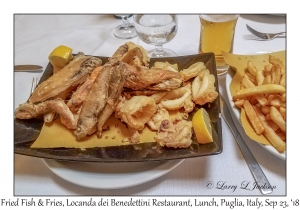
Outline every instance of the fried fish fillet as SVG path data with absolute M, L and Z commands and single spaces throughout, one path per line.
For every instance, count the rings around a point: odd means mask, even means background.
M 118 65 L 117 67 L 112 69 L 112 74 L 109 82 L 108 95 L 107 102 L 104 108 L 98 117 L 97 128 L 97 137 L 101 139 L 103 127 L 108 118 L 109 118 L 114 111 L 117 105 L 118 99 L 121 94 L 125 80 L 123 73 L 123 71 L 124 65 Z
M 16 118 L 21 119 L 25 119 L 38 118 L 48 113 L 55 113 L 59 114 L 62 123 L 69 129 L 75 129 L 77 124 L 77 119 L 69 109 L 65 103 L 61 98 L 56 98 L 58 99 L 51 100 L 47 100 L 47 101 L 36 104 L 31 104 L 33 103 L 27 102 L 22 104 L 16 109 L 15 114 Z
M 89 73 L 93 70 L 98 66 L 102 65 L 102 60 L 96 57 L 88 56 L 78 56 L 75 60 L 71 61 L 68 65 L 55 74 L 54 74 L 49 78 L 38 86 L 32 94 L 28 101 L 31 103 L 36 103 L 44 101 L 55 96 L 69 88 L 71 86 L 77 85 L 86 80 L 89 75 Z
M 98 115 L 103 109 L 106 103 L 108 91 L 108 82 L 111 76 L 111 70 L 112 66 L 107 64 L 103 66 L 103 67 L 99 73 L 92 86 L 91 89 L 86 97 L 85 101 L 83 102 L 81 110 L 78 121 L 77 128 L 75 131 L 75 134 L 77 139 L 81 139 L 90 133 L 94 126 L 96 125 L 97 121 Z
M 67 103 L 67 105 L 72 112 L 74 113 L 78 112 L 78 111 L 82 105 L 91 87 L 98 75 L 102 67 L 103 66 L 98 66 L 100 67 L 95 68 L 88 79 L 74 91 L 70 99 Z
M 112 59 L 106 63 L 100 71 L 83 103 L 79 117 L 77 125 L 77 129 L 75 131 L 76 138 L 79 140 L 91 133 L 98 121 L 98 116 L 104 108 L 106 104 L 108 99 L 109 81 L 110 81 L 115 68 L 118 68 L 121 62 L 116 59 Z

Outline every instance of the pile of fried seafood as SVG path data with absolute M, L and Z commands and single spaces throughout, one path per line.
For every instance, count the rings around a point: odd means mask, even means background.
M 81 140 L 95 133 L 99 139 L 105 131 L 105 121 L 113 114 L 129 128 L 130 134 L 129 143 L 138 143 L 140 134 L 145 126 L 156 132 L 155 139 L 161 146 L 180 148 L 190 147 L 193 127 L 191 120 L 187 120 L 188 114 L 195 108 L 195 104 L 201 105 L 212 102 L 218 97 L 215 86 L 215 78 L 202 62 L 195 63 L 186 69 L 178 70 L 177 65 L 166 62 L 156 62 L 153 67 L 149 68 L 149 58 L 145 49 L 129 41 L 118 48 L 105 64 L 99 58 L 78 53 L 69 64 L 38 85 L 28 100 L 15 110 L 15 116 L 19 119 L 43 118 L 46 123 L 53 121 L 56 117 L 60 117 L 61 123 L 68 129 L 73 130 L 77 140 Z

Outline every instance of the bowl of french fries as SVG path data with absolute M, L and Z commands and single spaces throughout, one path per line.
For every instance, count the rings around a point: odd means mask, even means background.
M 233 116 L 239 121 L 248 137 L 253 140 L 259 143 L 270 152 L 283 159 L 285 159 L 286 149 L 286 80 L 285 51 L 278 52 L 258 54 L 244 55 L 225 54 L 224 56 L 226 61 L 231 67 L 229 72 L 226 76 L 226 87 L 228 99 Z

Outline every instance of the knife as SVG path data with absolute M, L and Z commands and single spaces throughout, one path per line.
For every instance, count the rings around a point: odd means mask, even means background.
M 38 65 L 15 65 L 14 67 L 14 71 L 17 72 L 33 72 L 42 71 L 43 69 L 43 67 Z
M 220 100 L 221 114 L 224 120 L 227 124 L 231 131 L 245 159 L 257 185 L 259 189 L 262 194 L 268 194 L 273 192 L 273 189 L 261 168 L 246 144 L 240 135 L 236 127 L 235 126 L 228 107 L 221 95 L 220 96 Z

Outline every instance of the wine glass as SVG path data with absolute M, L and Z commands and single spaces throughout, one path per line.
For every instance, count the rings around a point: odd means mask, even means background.
M 128 19 L 130 15 L 120 14 L 122 15 L 114 15 L 120 17 L 121 17 L 122 21 L 122 25 L 117 26 L 114 30 L 113 33 L 115 37 L 122 39 L 130 39 L 136 37 L 137 35 L 134 25 L 130 23 Z
M 155 49 L 148 52 L 149 57 L 172 57 L 177 56 L 176 53 L 171 50 L 163 48 L 163 44 L 164 44 L 172 40 L 175 36 L 177 32 L 177 15 L 166 14 L 162 15 L 143 15 L 139 14 L 137 15 L 133 15 L 133 19 L 137 34 L 140 39 L 144 42 L 148 44 L 155 45 Z

